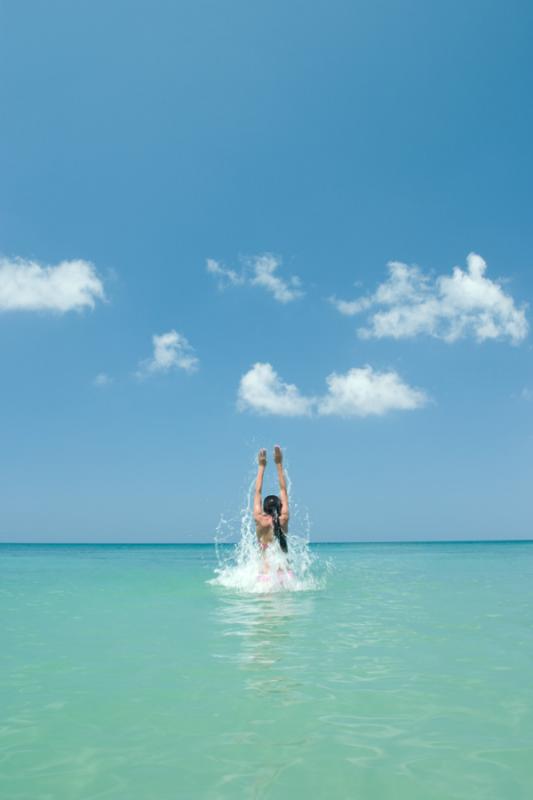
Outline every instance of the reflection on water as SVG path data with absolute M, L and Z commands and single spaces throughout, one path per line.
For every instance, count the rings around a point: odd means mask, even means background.
M 274 593 L 262 595 L 240 595 L 222 596 L 216 615 L 224 637 L 240 637 L 240 647 L 228 654 L 228 658 L 237 660 L 243 667 L 263 666 L 272 666 L 297 649 L 297 642 L 301 637 L 301 620 L 313 613 L 314 601 L 313 596 L 288 593 Z
M 302 652 L 302 640 L 305 636 L 303 622 L 313 615 L 314 597 L 307 594 L 293 593 L 275 593 L 268 595 L 225 595 L 220 598 L 220 604 L 215 612 L 218 629 L 222 638 L 228 640 L 228 646 L 218 656 L 236 663 L 243 670 L 250 673 L 246 678 L 244 688 L 259 695 L 282 695 L 286 702 L 292 702 L 302 683 L 291 677 L 288 671 L 289 666 Z

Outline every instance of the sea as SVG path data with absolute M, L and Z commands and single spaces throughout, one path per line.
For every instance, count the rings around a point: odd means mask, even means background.
M 533 796 L 533 542 L 371 543 L 309 544 L 303 536 L 283 563 L 273 549 L 266 564 L 247 532 L 235 544 L 220 539 L 205 545 L 0 545 L 0 797 L 5 800 L 284 800 L 306 797 L 321 800 L 527 800 Z

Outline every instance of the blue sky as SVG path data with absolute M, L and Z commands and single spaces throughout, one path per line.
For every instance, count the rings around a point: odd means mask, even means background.
M 0 466 L 1 482 L 0 537 L 6 541 L 211 541 L 220 513 L 238 511 L 259 446 L 284 445 L 296 499 L 310 512 L 314 540 L 381 539 L 514 538 L 532 536 L 533 380 L 530 317 L 533 294 L 531 38 L 533 10 L 528 2 L 240 2 L 57 2 L 5 2 L 0 5 L 1 108 L 0 145 Z

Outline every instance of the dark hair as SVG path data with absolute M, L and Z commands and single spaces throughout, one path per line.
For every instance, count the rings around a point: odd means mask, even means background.
M 286 535 L 282 529 L 279 521 L 279 517 L 281 513 L 282 505 L 280 498 L 274 495 L 270 495 L 264 498 L 263 507 L 264 512 L 272 517 L 273 523 L 274 533 L 279 542 L 281 548 L 283 552 L 288 553 L 288 548 Z

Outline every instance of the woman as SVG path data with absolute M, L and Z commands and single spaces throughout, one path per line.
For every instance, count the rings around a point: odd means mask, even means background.
M 283 470 L 281 448 L 276 445 L 274 449 L 274 460 L 277 470 L 280 489 L 280 497 L 269 494 L 262 503 L 262 495 L 263 479 L 267 461 L 265 448 L 260 450 L 258 456 L 258 470 L 255 488 L 254 505 L 254 516 L 258 541 L 264 556 L 276 538 L 283 553 L 288 553 L 287 537 L 289 514 L 289 505 L 285 478 Z M 268 567 L 265 558 L 265 566 Z

